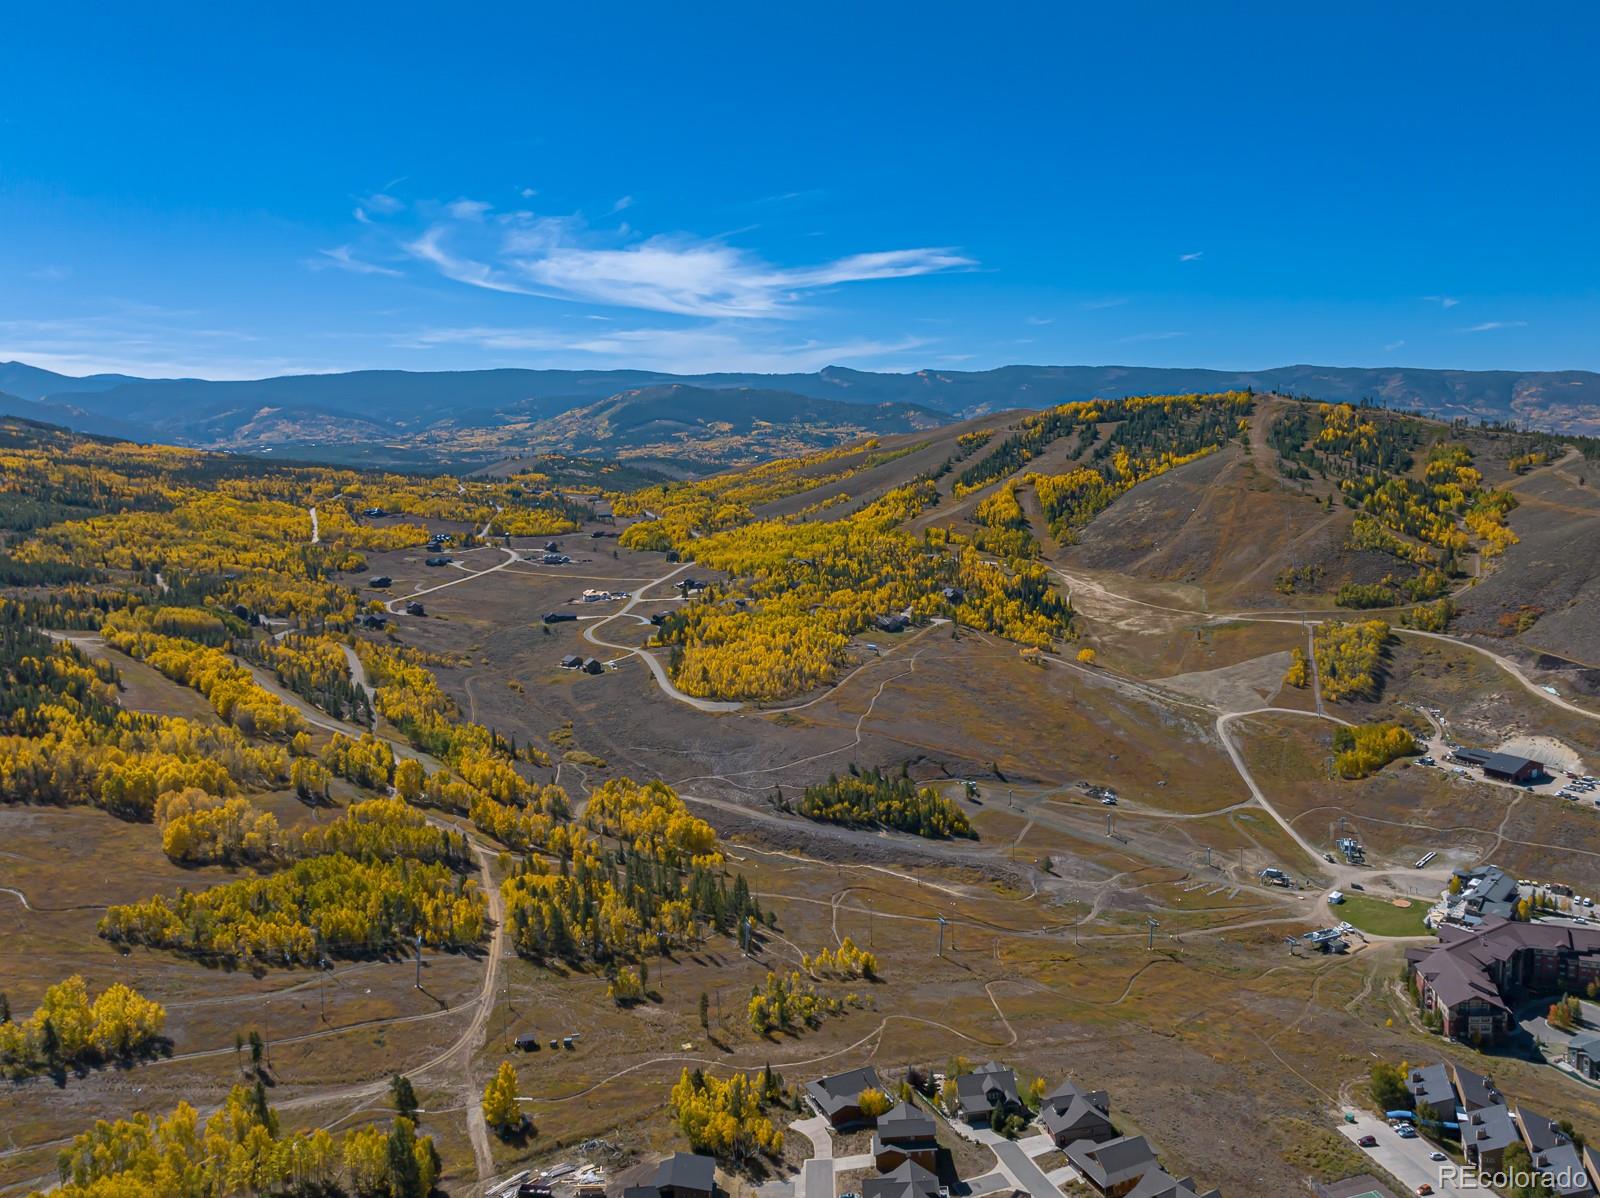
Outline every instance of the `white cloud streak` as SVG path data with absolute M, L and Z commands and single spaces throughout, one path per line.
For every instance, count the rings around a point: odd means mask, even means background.
M 950 247 L 928 247 L 859 253 L 812 265 L 781 267 L 721 239 L 679 234 L 643 236 L 628 228 L 599 233 L 577 216 L 546 217 L 523 211 L 495 214 L 481 201 L 459 200 L 445 206 L 421 231 L 400 239 L 399 246 L 408 256 L 453 281 L 492 291 L 715 320 L 792 317 L 800 314 L 805 298 L 842 284 L 905 278 L 973 269 L 978 263 Z
M 319 257 L 307 260 L 306 264 L 310 269 L 317 270 L 332 268 L 358 274 L 400 277 L 402 272 L 354 257 L 352 248 L 348 245 L 342 245 L 329 249 L 319 250 Z
M 1492 320 L 1466 327 L 1462 331 L 1469 333 L 1481 333 L 1526 327 L 1528 321 L 1522 320 Z
M 471 327 L 422 329 L 397 343 L 399 348 L 425 350 L 463 346 L 518 355 L 532 353 L 551 366 L 565 364 L 577 367 L 633 367 L 680 373 L 700 373 L 709 371 L 808 372 L 841 362 L 881 362 L 928 346 L 927 340 L 908 337 L 895 340 L 853 339 L 832 341 L 780 338 L 760 332 L 747 322 L 715 324 L 698 328 L 639 328 L 572 332 L 540 327 Z

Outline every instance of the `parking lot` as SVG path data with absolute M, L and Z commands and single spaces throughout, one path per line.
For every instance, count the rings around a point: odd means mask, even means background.
M 1376 1164 L 1404 1184 L 1406 1193 L 1415 1195 L 1423 1184 L 1431 1185 L 1433 1193 L 1444 1195 L 1463 1194 L 1481 1198 L 1494 1193 L 1482 1187 L 1465 1188 L 1453 1182 L 1445 1182 L 1440 1173 L 1449 1162 L 1435 1162 L 1429 1158 L 1435 1147 L 1422 1137 L 1403 1139 L 1385 1122 L 1363 1112 L 1357 1112 L 1355 1123 L 1341 1122 L 1338 1129 Z M 1375 1137 L 1376 1145 L 1372 1147 L 1361 1147 L 1358 1140 L 1367 1135 Z

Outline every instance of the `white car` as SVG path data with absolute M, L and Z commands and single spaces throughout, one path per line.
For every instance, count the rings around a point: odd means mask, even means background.
M 1430 1161 L 1437 1162 L 1443 1162 L 1448 1159 L 1445 1153 L 1436 1150 L 1429 1154 Z

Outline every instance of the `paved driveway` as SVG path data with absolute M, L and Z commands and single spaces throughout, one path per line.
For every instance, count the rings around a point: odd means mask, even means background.
M 797 1192 L 797 1198 L 835 1198 L 834 1163 L 831 1158 L 811 1158 L 804 1163 Z
M 1449 1162 L 1432 1162 L 1428 1156 L 1436 1148 L 1424 1138 L 1402 1139 L 1385 1122 L 1365 1113 L 1357 1113 L 1357 1123 L 1340 1122 L 1338 1130 L 1354 1143 L 1363 1135 L 1373 1135 L 1377 1141 L 1376 1147 L 1358 1149 L 1405 1185 L 1409 1193 L 1415 1193 L 1418 1186 L 1426 1183 L 1432 1185 L 1434 1192 L 1441 1195 L 1463 1194 L 1471 1198 L 1483 1198 L 1494 1193 L 1482 1187 L 1464 1188 L 1458 1183 L 1444 1181 L 1440 1173 Z
M 832 1142 L 828 1121 L 818 1115 L 808 1119 L 792 1122 L 790 1127 L 812 1141 L 815 1155 L 804 1163 L 796 1187 L 796 1198 L 835 1198 L 835 1180 Z

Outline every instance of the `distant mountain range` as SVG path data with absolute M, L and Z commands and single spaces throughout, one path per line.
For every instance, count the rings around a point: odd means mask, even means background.
M 366 371 L 234 381 L 136 378 L 112 373 L 75 378 L 17 362 L 0 364 L 0 411 L 107 435 L 258 452 L 269 449 L 324 459 L 398 462 L 483 460 L 544 447 L 600 453 L 672 448 L 705 437 L 750 437 L 773 431 L 809 442 L 915 429 L 946 418 L 1095 398 L 1245 388 L 1352 403 L 1364 398 L 1446 419 L 1505 421 L 1576 434 L 1600 435 L 1600 374 L 1582 371 L 1535 372 L 1293 366 L 1257 371 L 1107 366 L 1009 366 L 986 371 L 924 371 L 889 375 L 834 367 L 807 374 L 718 373 L 684 376 L 632 370 L 592 371 L 503 369 L 453 372 Z

